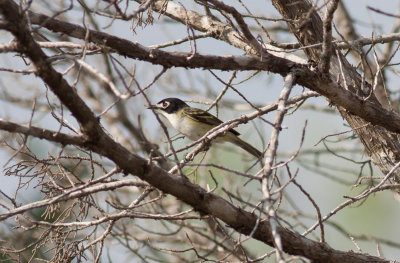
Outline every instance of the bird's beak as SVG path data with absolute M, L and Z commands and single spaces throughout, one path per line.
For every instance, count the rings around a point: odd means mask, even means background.
M 160 108 L 156 105 L 150 105 L 146 108 L 149 109 L 156 110 Z

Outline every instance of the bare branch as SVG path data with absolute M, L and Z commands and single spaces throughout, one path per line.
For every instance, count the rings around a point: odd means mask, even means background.
M 13 133 L 18 133 L 22 134 L 36 137 L 41 139 L 45 139 L 49 141 L 54 142 L 60 143 L 64 145 L 68 145 L 69 144 L 77 146 L 84 146 L 86 140 L 85 136 L 75 136 L 62 133 L 41 128 L 30 126 L 32 127 L 25 127 L 12 122 L 7 121 L 0 119 L 0 129 Z
M 330 4 L 326 13 L 325 18 L 323 21 L 323 40 L 322 44 L 321 65 L 321 71 L 324 73 L 328 73 L 330 65 L 330 58 L 332 55 L 332 22 L 334 13 L 338 6 L 339 0 L 332 0 Z

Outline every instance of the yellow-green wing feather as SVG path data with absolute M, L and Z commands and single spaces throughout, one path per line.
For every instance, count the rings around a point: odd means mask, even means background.
M 222 121 L 211 114 L 203 110 L 195 108 L 191 108 L 187 107 L 188 108 L 184 108 L 183 113 L 184 114 L 189 118 L 195 121 L 196 121 L 208 124 L 212 126 L 217 126 L 224 122 L 222 122 Z M 240 135 L 240 133 L 232 129 L 229 131 L 231 132 L 235 135 Z
M 214 127 L 221 124 L 223 122 L 211 114 L 203 110 L 195 108 L 190 108 L 188 107 L 183 109 L 182 113 L 188 118 L 196 122 L 200 122 Z M 262 153 L 252 146 L 239 138 L 238 135 L 240 135 L 236 130 L 230 129 L 231 134 L 226 134 L 229 136 L 225 136 L 226 140 L 240 147 L 249 153 L 253 155 L 258 158 L 262 158 Z

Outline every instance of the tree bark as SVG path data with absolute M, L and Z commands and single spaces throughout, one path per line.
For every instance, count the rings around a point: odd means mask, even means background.
M 339 106 L 338 109 L 343 118 L 348 122 L 363 143 L 368 154 L 374 163 L 379 167 L 383 174 L 388 173 L 396 163 L 400 161 L 400 146 L 398 134 L 391 132 L 380 126 L 374 125 L 357 116 L 350 113 L 344 108 Z M 273 0 L 272 3 L 284 18 L 299 22 L 295 23 L 288 21 L 288 25 L 291 31 L 296 37 L 302 46 L 307 46 L 322 43 L 323 39 L 323 22 L 314 7 L 307 0 Z M 341 87 L 365 98 L 371 102 L 382 107 L 373 93 L 369 96 L 372 87 L 367 83 L 362 83 L 362 79 L 354 67 L 353 68 L 340 51 L 336 52 L 335 44 L 332 44 L 333 54 L 330 61 L 330 68 L 329 77 L 332 81 L 338 79 Z M 319 65 L 321 62 L 321 49 L 319 45 L 318 47 L 306 48 L 305 52 L 309 59 L 315 62 Z M 393 179 L 397 182 L 400 181 L 400 171 L 395 171 Z M 341 77 L 345 75 L 345 80 Z

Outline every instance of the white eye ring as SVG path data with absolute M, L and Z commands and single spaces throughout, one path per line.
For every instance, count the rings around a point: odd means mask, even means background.
M 162 108 L 165 109 L 170 105 L 170 103 L 166 101 L 162 103 Z

